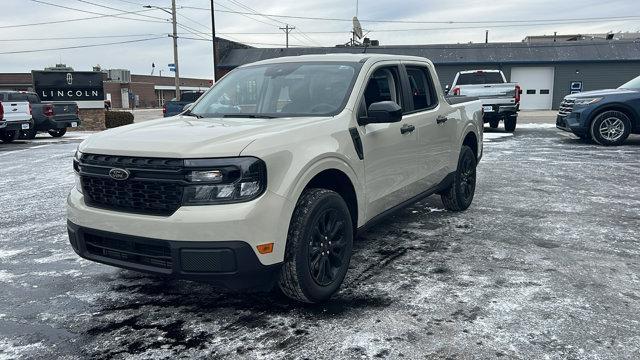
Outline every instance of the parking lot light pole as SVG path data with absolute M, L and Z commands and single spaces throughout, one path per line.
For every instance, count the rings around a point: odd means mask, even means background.
M 176 1 L 172 0 L 172 11 L 170 12 L 167 10 L 158 6 L 146 5 L 142 6 L 145 8 L 155 8 L 163 11 L 172 15 L 172 35 L 168 36 L 173 38 L 173 46 L 174 66 L 175 70 L 174 74 L 175 86 L 175 97 L 177 101 L 180 101 L 181 96 L 180 91 L 179 69 L 178 58 L 178 50 L 177 41 L 178 37 L 177 32 L 176 6 Z

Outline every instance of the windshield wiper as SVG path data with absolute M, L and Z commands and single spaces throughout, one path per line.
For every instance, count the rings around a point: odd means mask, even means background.
M 186 111 L 181 114 L 185 116 L 190 116 L 195 117 L 202 120 L 203 116 L 196 114 L 193 113 L 189 110 Z
M 225 114 L 224 113 L 223 118 L 258 118 L 271 119 L 276 118 L 276 116 L 261 114 L 246 114 L 238 113 L 236 114 Z

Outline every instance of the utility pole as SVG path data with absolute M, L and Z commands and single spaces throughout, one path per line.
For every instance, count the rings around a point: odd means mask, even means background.
M 287 23 L 285 27 L 281 27 L 278 29 L 284 30 L 286 35 L 286 48 L 290 47 L 289 46 L 289 34 L 293 29 L 294 31 L 295 27 L 289 26 Z
M 178 37 L 177 32 L 176 6 L 176 0 L 172 0 L 172 10 L 173 40 L 174 66 L 175 64 L 175 90 L 176 94 L 175 96 L 177 101 L 180 101 L 181 96 L 180 91 L 179 69 L 178 58 L 178 48 L 177 41 Z
M 212 43 L 213 53 L 213 79 L 215 83 L 218 80 L 217 77 L 216 67 L 218 59 L 217 54 L 216 33 L 215 26 L 214 3 L 214 0 L 211 0 L 211 17 L 212 35 L 212 39 L 213 45 Z
M 489 43 L 488 42 L 489 30 L 486 30 L 485 37 L 485 44 Z

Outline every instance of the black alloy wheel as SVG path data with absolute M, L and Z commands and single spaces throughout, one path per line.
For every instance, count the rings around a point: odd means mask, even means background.
M 336 209 L 332 208 L 327 208 L 317 218 L 313 227 L 313 232 L 309 244 L 309 267 L 312 277 L 317 284 L 321 286 L 326 286 L 332 283 L 341 269 L 344 261 L 346 241 L 344 237 L 345 223 Z

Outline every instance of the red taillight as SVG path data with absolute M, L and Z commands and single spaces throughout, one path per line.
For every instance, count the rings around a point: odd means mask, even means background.
M 54 115 L 54 109 L 52 104 L 46 104 L 43 109 L 43 114 L 48 117 L 50 117 Z
M 521 89 L 519 85 L 516 85 L 515 88 L 515 94 L 514 99 L 515 97 L 515 103 L 519 103 L 520 102 L 521 94 Z
M 460 95 L 460 87 L 454 87 L 452 91 L 453 91 L 453 95 L 455 96 Z
M 2 120 L 4 116 L 4 108 L 2 104 L 2 102 L 0 102 L 0 120 Z
M 166 104 L 164 104 L 162 110 L 163 114 L 166 114 L 167 110 L 166 108 Z

